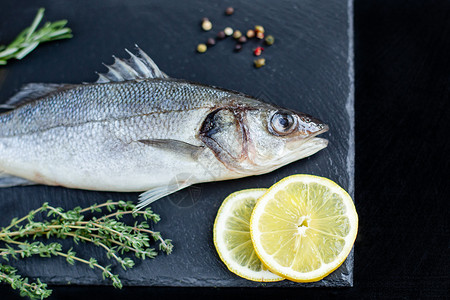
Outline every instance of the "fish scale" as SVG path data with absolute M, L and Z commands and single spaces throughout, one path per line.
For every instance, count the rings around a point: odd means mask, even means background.
M 0 186 L 35 184 L 59 185 L 72 188 L 126 192 L 133 191 L 147 191 L 140 196 L 142 207 L 159 198 L 195 183 L 230 179 L 266 173 L 323 149 L 327 144 L 326 140 L 314 137 L 328 129 L 322 122 L 308 115 L 277 107 L 241 93 L 211 86 L 170 78 L 158 69 L 156 64 L 139 48 L 139 56 L 132 55 L 130 60 L 117 59 L 106 74 L 100 74 L 97 83 L 81 84 L 28 84 L 4 105 L 14 109 L 0 115 Z
M 29 133 L 59 126 L 72 126 L 86 122 L 92 122 L 111 121 L 117 119 L 123 119 L 150 114 L 175 111 L 183 112 L 204 107 L 212 107 L 229 97 L 225 92 L 215 91 L 202 86 L 189 85 L 178 80 L 153 79 L 139 82 L 126 82 L 89 85 L 81 85 L 71 89 L 55 93 L 44 99 L 21 106 L 14 110 L 0 116 L 0 124 L 3 128 L 0 132 L 0 137 L 12 136 Z M 39 114 L 46 117 L 40 119 Z

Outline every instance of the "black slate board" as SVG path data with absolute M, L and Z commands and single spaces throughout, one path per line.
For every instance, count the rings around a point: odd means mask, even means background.
M 41 1 L 38 5 L 31 1 L 23 1 L 20 7 L 12 3 L 4 3 L 0 14 L 0 41 L 9 41 L 32 20 L 38 7 L 46 7 L 46 20 L 68 19 L 75 36 L 72 40 L 43 45 L 22 61 L 15 61 L 0 69 L 0 98 L 2 102 L 15 93 L 21 85 L 30 82 L 78 83 L 97 79 L 93 71 L 105 71 L 100 62 L 113 63 L 110 55 L 125 56 L 124 47 L 130 49 L 136 43 L 152 57 L 162 70 L 170 76 L 241 91 L 280 105 L 312 114 L 328 123 L 331 129 L 325 136 L 330 140 L 329 147 L 313 156 L 265 175 L 230 181 L 197 185 L 160 200 L 151 206 L 163 219 L 155 228 L 174 241 L 175 247 L 173 254 L 138 263 L 132 270 L 126 272 L 116 269 L 125 285 L 160 286 L 276 286 L 280 287 L 317 286 L 351 286 L 353 281 L 353 252 L 337 271 L 318 283 L 300 284 L 286 281 L 267 284 L 256 283 L 239 278 L 228 271 L 218 258 L 212 242 L 212 226 L 218 208 L 225 197 L 236 190 L 255 187 L 267 187 L 286 176 L 297 173 L 306 173 L 327 177 L 337 182 L 352 195 L 354 191 L 353 96 L 352 1 L 284 1 L 280 2 L 254 1 L 188 1 L 155 2 L 134 0 L 125 2 L 119 1 Z M 5 226 L 13 216 L 21 216 L 46 201 L 65 208 L 88 205 L 110 199 L 137 200 L 138 193 L 115 193 L 72 190 L 59 187 L 34 186 L 0 189 L 0 225 Z M 245 45 L 243 52 L 236 54 L 232 52 L 233 44 L 230 40 L 223 41 L 203 55 L 195 53 L 195 46 L 213 34 L 200 31 L 199 22 L 203 16 L 209 17 L 215 26 L 213 30 L 227 26 L 245 29 L 261 23 L 276 39 L 276 43 L 263 53 L 268 65 L 260 69 L 253 69 L 252 43 Z M 32 258 L 12 263 L 25 275 L 55 284 L 109 284 L 96 272 L 83 265 L 69 266 L 61 259 Z M 82 245 L 76 247 L 78 255 L 88 257 L 94 255 L 106 259 L 100 249 Z M 231 5 L 236 8 L 235 15 L 228 17 L 223 14 L 224 8 Z

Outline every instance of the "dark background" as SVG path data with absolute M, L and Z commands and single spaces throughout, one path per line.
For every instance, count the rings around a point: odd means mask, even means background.
M 356 208 L 360 217 L 360 227 L 355 249 L 354 287 L 337 289 L 323 288 L 302 289 L 178 288 L 136 288 L 126 287 L 119 291 L 107 286 L 97 287 L 53 286 L 53 299 L 84 299 L 161 298 L 168 299 L 192 296 L 223 298 L 235 297 L 258 298 L 263 296 L 280 299 L 323 298 L 327 297 L 340 298 L 448 298 L 450 278 L 449 248 L 450 236 L 448 222 L 449 181 L 445 174 L 449 167 L 449 137 L 448 128 L 450 80 L 450 1 L 420 1 L 356 0 L 354 7 L 355 49 L 356 168 L 355 187 Z M 8 286 L 0 286 L 0 299 L 12 298 L 16 295 Z

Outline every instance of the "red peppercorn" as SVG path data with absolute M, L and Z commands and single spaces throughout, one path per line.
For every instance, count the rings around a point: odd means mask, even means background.
M 262 52 L 263 50 L 264 52 L 264 48 L 262 47 L 259 47 L 255 48 L 253 52 L 255 56 L 260 56 Z

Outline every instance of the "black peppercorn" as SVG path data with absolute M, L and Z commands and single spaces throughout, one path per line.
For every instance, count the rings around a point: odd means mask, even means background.
M 217 38 L 219 39 L 223 39 L 227 36 L 226 35 L 224 31 L 220 31 L 219 33 L 218 31 Z
M 234 12 L 234 8 L 232 7 L 228 7 L 227 9 L 226 7 L 225 14 L 228 15 L 232 15 Z
M 239 43 L 246 43 L 247 42 L 247 38 L 244 36 L 242 36 L 238 39 Z

